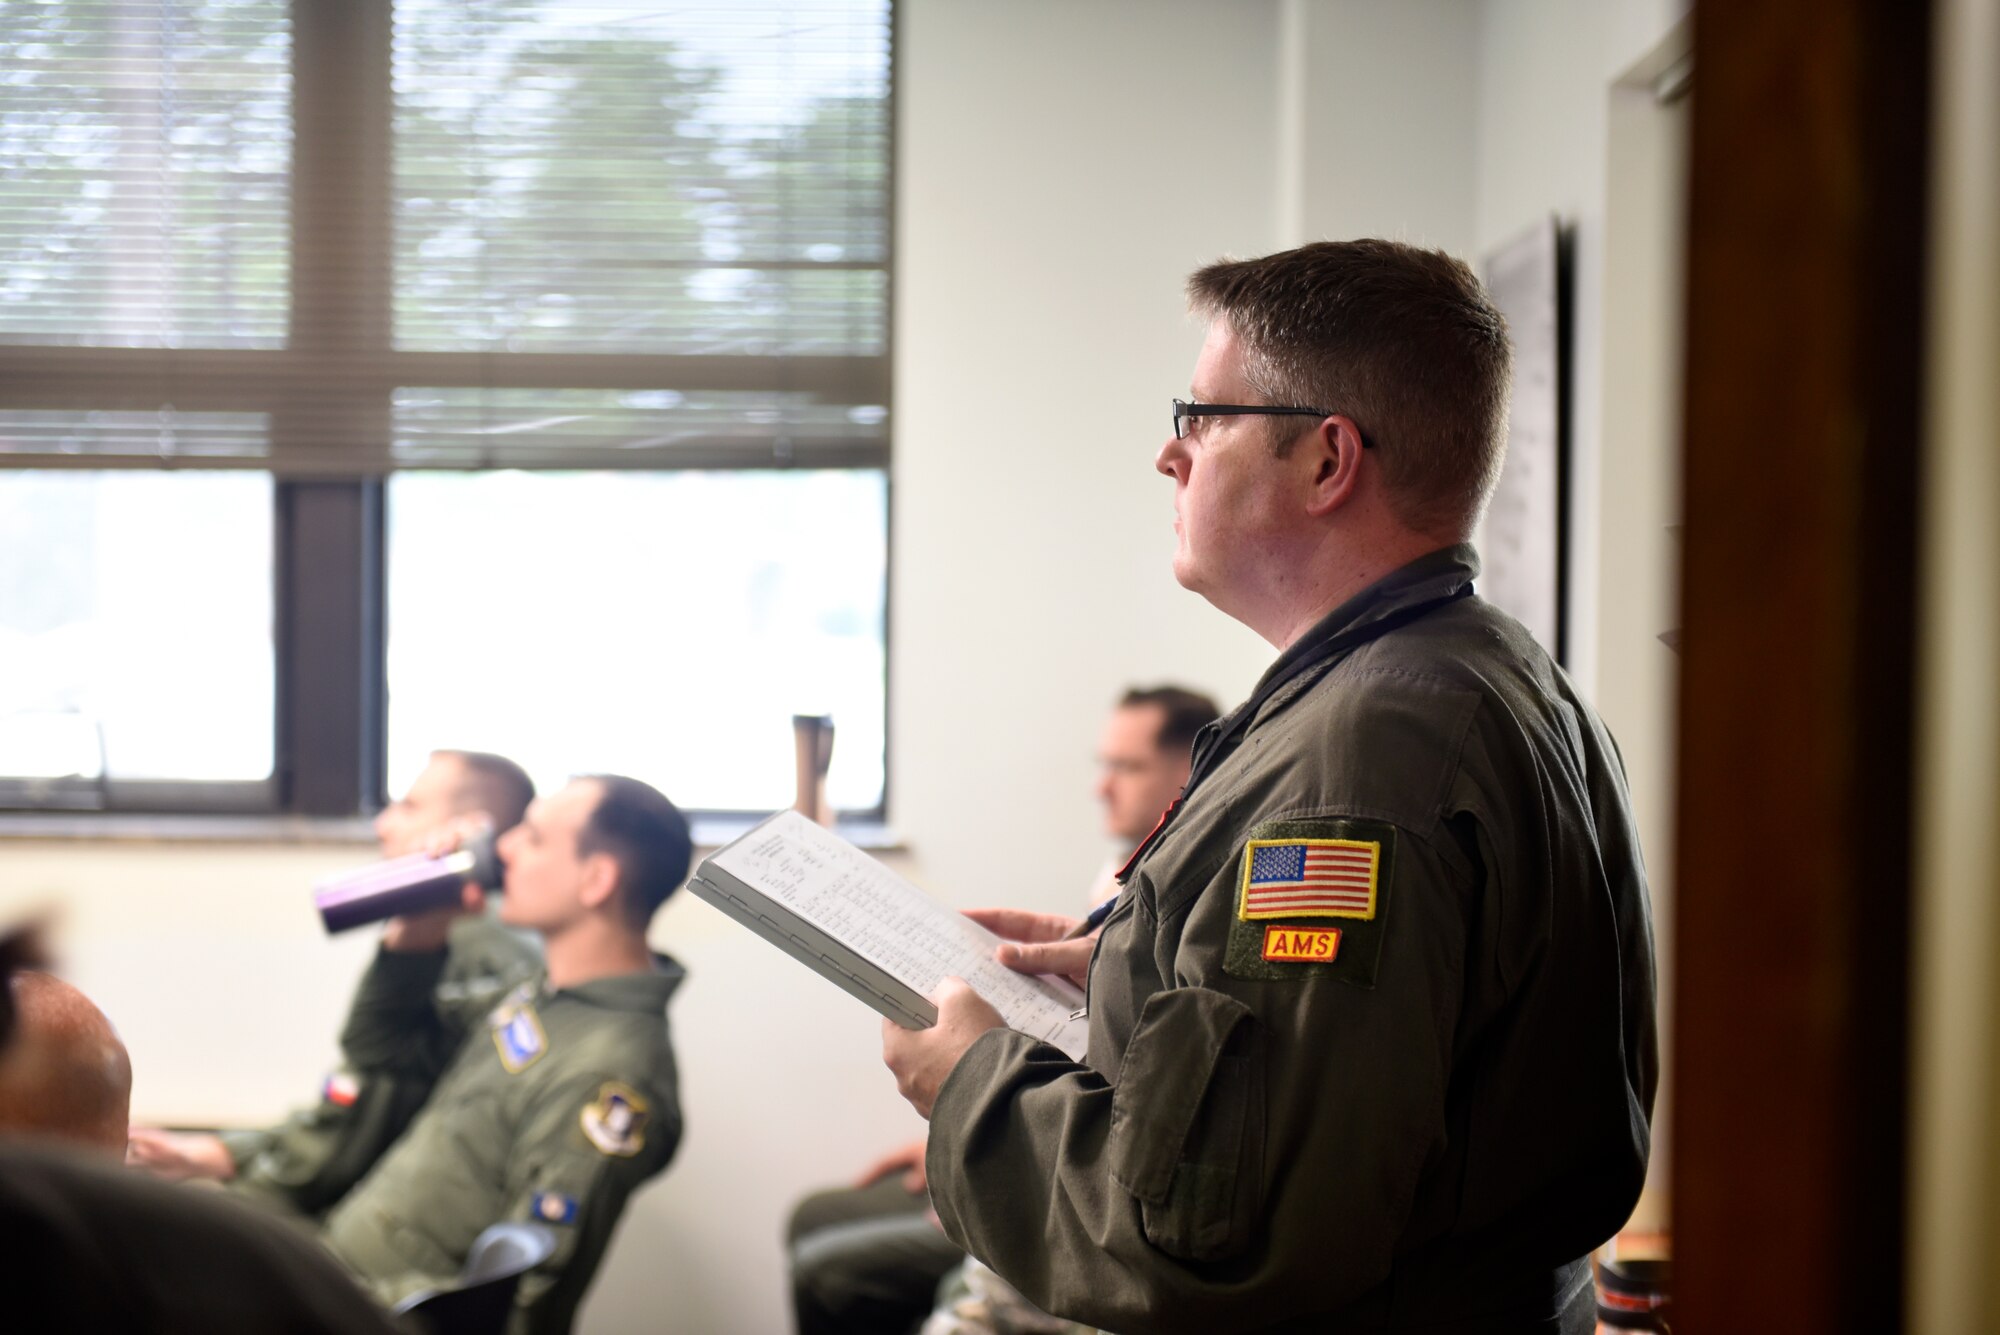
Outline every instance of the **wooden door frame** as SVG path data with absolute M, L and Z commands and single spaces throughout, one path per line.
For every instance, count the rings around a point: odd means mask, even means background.
M 1680 699 L 1673 1200 L 1679 1327 L 1695 1331 L 1890 1331 L 1902 1323 L 1911 894 L 1912 743 L 1932 29 L 1931 0 L 1715 0 L 1696 12 L 1686 360 L 1684 654 Z

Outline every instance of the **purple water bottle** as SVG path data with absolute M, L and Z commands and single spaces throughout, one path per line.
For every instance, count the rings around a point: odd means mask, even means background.
M 484 829 L 467 837 L 456 851 L 440 856 L 413 854 L 327 877 L 315 882 L 314 900 L 329 935 L 365 924 L 460 904 L 463 884 L 470 880 L 491 891 L 501 885 L 501 867 L 495 852 L 493 832 Z

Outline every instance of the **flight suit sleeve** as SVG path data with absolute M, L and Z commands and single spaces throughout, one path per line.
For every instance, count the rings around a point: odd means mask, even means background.
M 346 1068 L 330 1077 L 318 1103 L 295 1111 L 284 1122 L 264 1130 L 225 1133 L 222 1140 L 236 1162 L 236 1175 L 224 1184 L 227 1189 L 315 1217 L 334 1206 L 368 1171 L 409 1122 L 428 1095 L 432 1082 L 409 1073 L 356 1073 Z
M 444 950 L 400 953 L 380 948 L 356 991 L 341 1037 L 341 1048 L 348 1064 L 359 1071 L 413 1074 L 428 1082 L 442 1073 L 463 1037 L 463 1031 L 445 1023 L 432 999 L 448 959 Z
M 282 1123 L 265 1129 L 225 1133 L 223 1138 L 238 1171 L 227 1184 L 232 1190 L 316 1217 L 333 1206 L 365 1175 L 421 1108 L 448 1059 L 505 988 L 529 979 L 539 966 L 539 955 L 502 929 L 475 923 L 474 930 L 456 932 L 442 960 L 429 953 L 391 955 L 387 951 L 364 979 L 351 1006 L 343 1043 L 349 1061 L 329 1077 L 316 1104 L 296 1110 Z M 419 992 L 426 992 L 434 1015 L 426 1021 L 416 1017 Z M 360 1065 L 355 1056 L 377 1059 L 378 1065 Z
M 632 1191 L 667 1165 L 681 1134 L 681 1116 L 672 1086 L 640 1088 L 608 1073 L 585 1073 L 564 1079 L 528 1112 L 510 1157 L 508 1219 L 537 1221 L 555 1228 L 558 1246 L 549 1260 L 525 1277 L 516 1298 L 519 1308 L 511 1331 L 567 1331 Z
M 1388 1278 L 1395 1241 L 1405 1233 L 1422 1167 L 1444 1147 L 1444 1088 L 1463 984 L 1465 864 L 1398 827 L 1369 822 L 1291 822 L 1274 830 L 1284 838 L 1327 834 L 1383 844 L 1374 918 L 1246 920 L 1241 897 L 1254 828 L 1205 885 L 1162 890 L 1168 921 L 1155 921 L 1152 895 L 1140 895 L 1105 928 L 1093 974 L 1093 1005 L 1106 970 L 1171 979 L 1174 985 L 1146 996 L 1106 1077 L 1017 1032 L 993 1030 L 976 1041 L 945 1082 L 933 1107 L 928 1164 L 933 1200 L 947 1233 L 1051 1313 L 1115 1330 L 1214 1332 L 1253 1328 L 1350 1303 Z M 1265 938 L 1269 927 L 1342 935 L 1330 959 L 1325 936 Z M 1177 941 L 1169 960 L 1156 960 L 1156 941 Z

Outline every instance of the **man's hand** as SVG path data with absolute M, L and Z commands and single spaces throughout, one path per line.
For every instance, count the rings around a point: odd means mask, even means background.
M 129 1132 L 126 1163 L 169 1181 L 196 1179 L 227 1180 L 235 1175 L 234 1161 L 219 1137 L 204 1133 L 179 1133 L 154 1128 L 132 1127 Z
M 960 978 L 946 978 L 931 999 L 938 1008 L 938 1022 L 929 1029 L 908 1030 L 888 1019 L 883 1022 L 883 1058 L 897 1079 L 898 1090 L 927 1120 L 940 1087 L 968 1048 L 985 1031 L 1005 1026 L 999 1014 Z
M 1069 940 L 1069 936 L 1084 920 L 1070 916 L 1009 909 L 973 909 L 964 914 L 1007 942 L 994 952 L 1001 963 L 1017 971 L 1032 974 L 1052 974 L 1066 977 L 1080 988 L 1085 987 L 1097 931 Z
M 874 1161 L 853 1183 L 854 1188 L 864 1188 L 892 1173 L 901 1172 L 903 1188 L 912 1195 L 922 1195 L 927 1189 L 926 1154 L 927 1140 L 919 1139 L 893 1149 Z
M 381 941 L 383 948 L 394 953 L 426 953 L 443 949 L 447 943 L 451 926 L 458 917 L 485 911 L 485 890 L 475 882 L 469 880 L 461 884 L 460 903 L 420 913 L 388 919 Z M 448 856 L 476 834 L 491 831 L 493 821 L 482 813 L 472 813 L 456 818 L 420 841 L 417 851 L 433 858 Z

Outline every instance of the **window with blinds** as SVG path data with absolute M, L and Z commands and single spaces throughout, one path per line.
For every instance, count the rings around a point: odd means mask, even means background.
M 440 597 L 392 568 L 430 569 L 419 527 L 381 518 L 424 491 L 385 481 L 406 468 L 474 480 L 498 470 L 675 475 L 750 468 L 818 495 L 846 472 L 880 495 L 889 456 L 890 0 L 393 0 L 0 0 L 0 470 L 0 506 L 52 469 L 104 482 L 135 467 L 186 476 L 218 468 L 264 474 L 269 508 L 245 527 L 236 562 L 262 565 L 276 592 L 263 657 L 276 686 L 242 696 L 239 756 L 273 756 L 271 783 L 311 761 L 314 673 L 286 660 L 316 623 L 288 599 L 323 560 L 354 571 L 330 597 L 361 600 L 356 627 L 407 625 L 383 599 Z M 424 729 L 381 697 L 422 697 L 438 683 L 396 679 L 422 659 L 377 641 L 347 679 L 363 694 L 343 759 L 376 775 Z M 862 662 L 882 659 L 882 561 L 822 563 L 873 574 L 873 589 L 833 594 L 820 621 L 863 631 Z M 0 633 L 26 655 L 75 622 L 0 581 Z M 337 487 L 354 487 L 357 534 L 329 555 L 299 516 Z M 173 543 L 170 502 L 156 525 L 99 534 L 116 549 L 76 555 L 79 588 L 93 565 Z M 8 752 L 6 717 L 48 710 L 0 674 L 0 784 L 29 767 Z M 72 689 L 65 705 L 105 735 L 100 774 L 118 775 L 124 749 L 101 704 Z M 868 503 L 842 541 L 879 552 L 887 507 Z M 155 749 L 146 771 L 205 780 L 216 768 L 200 753 L 163 766 Z M 880 763 L 849 800 L 880 807 Z M 867 735 L 851 744 L 880 757 L 880 698 Z M 554 486 L 548 504 L 598 494 Z M 743 703 L 788 713 L 793 700 Z
M 291 37 L 285 0 L 240 0 L 154 4 L 93 0 L 41 3 L 7 0 L 0 4 L 0 316 L 0 343 L 133 348 L 278 348 L 284 344 L 288 307 Z

